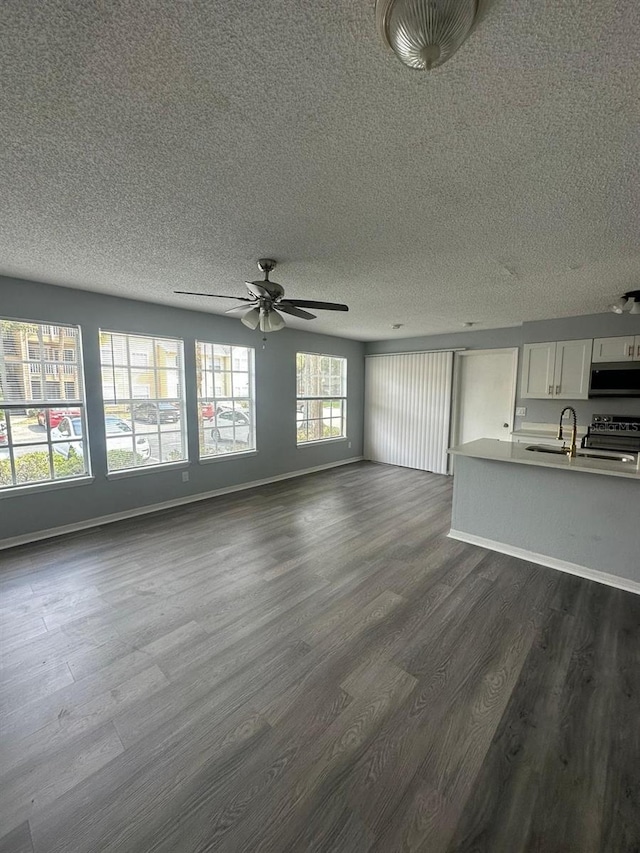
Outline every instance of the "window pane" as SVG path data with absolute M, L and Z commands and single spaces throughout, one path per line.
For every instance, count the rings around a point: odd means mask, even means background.
M 46 428 L 40 425 L 38 418 L 38 411 L 35 409 L 23 410 L 17 410 L 7 411 L 5 416 L 1 418 L 5 423 L 5 428 L 11 431 L 12 442 L 14 445 L 29 444 L 34 444 L 43 440 L 43 435 L 46 436 Z
M 199 441 L 201 458 L 220 456 L 255 449 L 254 398 L 254 349 L 197 341 L 196 346 L 197 384 L 199 396 Z
M 106 394 L 104 399 L 115 403 L 105 406 L 105 423 L 108 471 L 157 465 L 186 459 L 186 441 L 184 411 L 183 364 L 183 345 L 181 340 L 100 332 L 103 375 L 103 387 L 115 389 L 115 396 Z
M 130 373 L 131 379 L 131 396 L 136 399 L 149 399 L 158 397 L 156 392 L 154 371 L 146 369 L 142 370 L 132 368 Z
M 24 485 L 32 483 L 51 481 L 51 472 L 49 450 L 48 444 L 40 444 L 31 446 L 27 448 L 20 448 L 14 452 L 14 458 L 16 478 L 16 485 Z
M 181 378 L 179 370 L 159 370 L 157 376 L 158 382 L 157 397 L 160 399 L 179 399 L 182 395 L 182 390 L 180 386 L 180 380 Z
M 249 374 L 244 372 L 240 373 L 233 372 L 232 377 L 232 395 L 235 397 L 244 397 L 248 396 L 249 382 Z
M 86 474 L 86 462 L 84 456 L 83 441 L 71 441 L 66 446 L 59 444 L 53 444 L 53 459 L 54 475 L 55 479 L 66 479 Z

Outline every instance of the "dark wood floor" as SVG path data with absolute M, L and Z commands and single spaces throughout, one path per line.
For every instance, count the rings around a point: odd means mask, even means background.
M 452 483 L 442 476 L 363 462 L 0 554 L 0 603 L 3 627 L 0 853 L 250 852 L 343 853 L 414 851 L 629 853 L 640 851 L 640 597 L 446 539 Z

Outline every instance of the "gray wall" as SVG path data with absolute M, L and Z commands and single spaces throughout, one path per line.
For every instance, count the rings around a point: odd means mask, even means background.
M 452 348 L 483 349 L 518 346 L 521 350 L 525 343 L 604 337 L 622 336 L 630 334 L 640 335 L 640 315 L 618 315 L 608 313 L 525 323 L 521 326 L 490 330 L 479 330 L 407 339 L 400 339 L 372 342 L 365 344 L 365 354 L 386 353 Z M 594 412 L 640 415 L 640 398 L 598 398 L 587 401 L 573 401 L 580 424 L 588 425 Z M 520 377 L 519 373 L 517 406 L 527 406 L 527 415 L 514 421 L 517 428 L 523 421 L 538 423 L 553 423 L 557 421 L 560 410 L 566 401 L 520 399 Z
M 239 320 L 0 276 L 0 316 L 60 324 L 80 324 L 84 356 L 88 423 L 94 482 L 86 485 L 28 494 L 14 494 L 0 498 L 0 540 L 123 511 L 362 456 L 364 381 L 363 343 L 289 329 L 269 334 L 263 350 L 261 333 L 248 330 Z M 98 335 L 99 328 L 117 331 L 178 337 L 184 339 L 188 438 L 191 461 L 189 482 L 182 483 L 182 470 L 153 470 L 121 479 L 107 480 Z M 194 343 L 196 339 L 256 347 L 256 423 L 258 452 L 255 456 L 198 463 L 198 436 L 195 416 L 196 402 Z M 344 356 L 348 359 L 348 440 L 296 447 L 295 394 L 295 353 L 300 350 Z
M 638 480 L 503 462 L 456 456 L 452 521 L 453 529 L 524 549 L 640 583 L 640 529 L 638 525 Z

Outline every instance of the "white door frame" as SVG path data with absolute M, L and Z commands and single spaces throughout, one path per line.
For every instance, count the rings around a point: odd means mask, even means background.
M 510 429 L 513 429 L 514 422 L 517 387 L 519 347 L 505 347 L 501 348 L 481 349 L 471 349 L 454 352 L 453 382 L 450 446 L 457 446 L 460 432 L 460 407 L 461 359 L 469 356 L 499 354 L 510 352 L 512 356 L 512 381 Z

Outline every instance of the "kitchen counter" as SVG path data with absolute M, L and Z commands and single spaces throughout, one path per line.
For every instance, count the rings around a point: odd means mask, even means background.
M 480 439 L 451 449 L 454 465 L 453 499 L 450 537 L 545 566 L 640 593 L 640 472 L 635 464 L 526 451 L 526 445 L 491 439 Z
M 462 456 L 548 468 L 625 478 L 640 481 L 640 471 L 636 464 L 582 457 L 571 457 L 526 450 L 526 444 L 490 439 L 479 439 L 453 448 L 448 451 L 454 457 Z M 536 440 L 532 440 L 530 444 L 537 444 Z

